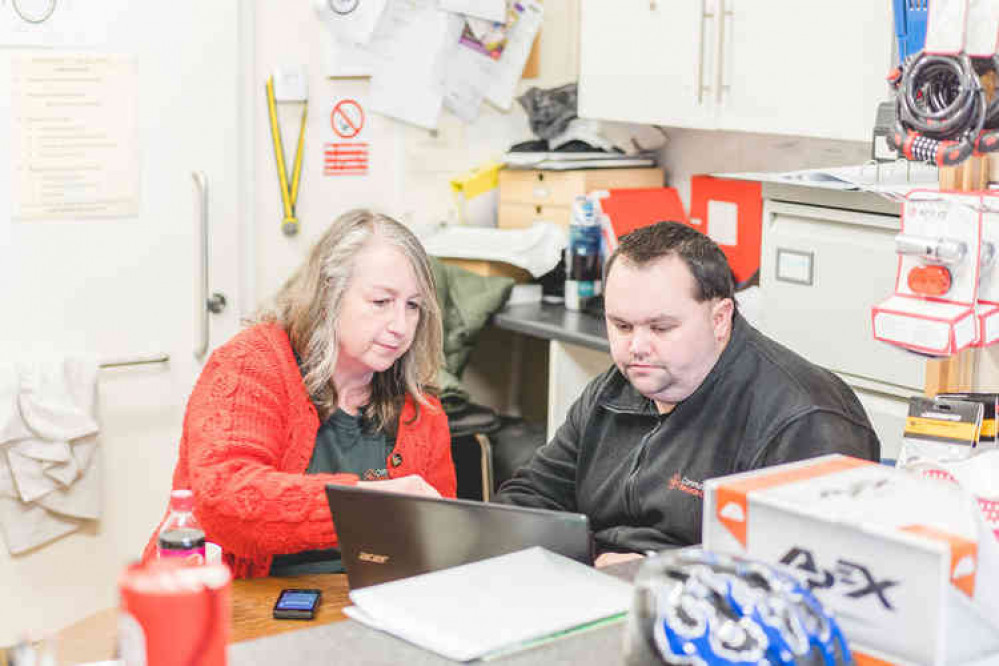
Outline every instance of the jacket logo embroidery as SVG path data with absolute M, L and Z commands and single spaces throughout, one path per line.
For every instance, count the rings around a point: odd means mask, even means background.
M 671 477 L 668 483 L 668 490 L 676 490 L 699 498 L 703 498 L 703 483 L 691 479 L 685 476 L 681 476 L 679 472 L 675 472 Z

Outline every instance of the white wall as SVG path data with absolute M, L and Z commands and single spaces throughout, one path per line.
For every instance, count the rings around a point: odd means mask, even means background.
M 321 72 L 321 29 L 309 2 L 259 1 L 256 10 L 256 68 L 257 93 L 250 102 L 255 110 L 255 180 L 257 269 L 256 294 L 259 300 L 268 298 L 301 260 L 312 242 L 337 215 L 354 207 L 373 207 L 408 224 L 424 224 L 447 220 L 453 215 L 449 179 L 501 154 L 514 143 L 532 138 L 525 114 L 517 103 L 505 114 L 484 103 L 478 121 L 464 125 L 446 110 L 435 133 L 368 112 L 364 131 L 370 147 L 370 174 L 363 177 L 324 177 L 322 170 L 323 131 L 335 99 L 354 97 L 364 103 L 369 83 L 364 79 L 325 79 Z M 305 63 L 309 68 L 310 99 L 301 189 L 297 210 L 302 224 L 299 236 L 288 238 L 280 233 L 281 205 L 263 88 L 264 81 L 276 65 Z M 554 87 L 577 79 L 578 0 L 556 0 L 545 3 L 546 14 L 541 36 L 539 78 L 521 82 L 521 92 L 531 86 Z M 292 159 L 300 110 L 291 105 L 280 110 L 286 151 Z

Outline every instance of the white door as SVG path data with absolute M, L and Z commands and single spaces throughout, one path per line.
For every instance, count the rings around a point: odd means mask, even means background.
M 709 129 L 714 126 L 713 94 L 715 42 L 717 31 L 713 0 L 651 3 L 647 0 L 581 0 L 579 111 L 581 117 Z
M 721 0 L 726 18 L 723 26 L 720 125 L 731 130 L 798 135 L 869 142 L 878 103 L 889 98 L 886 79 L 891 61 L 892 20 L 890 3 L 867 0 L 845 0 L 835 3 L 814 3 L 797 0 L 769 0 L 760 3 L 747 0 Z
M 203 361 L 194 354 L 200 344 L 201 201 L 193 174 L 201 171 L 207 184 L 207 215 L 211 228 L 208 284 L 229 301 L 223 313 L 210 315 L 211 347 L 230 337 L 238 328 L 239 241 L 240 210 L 236 175 L 240 172 L 239 63 L 240 8 L 238 0 L 139 2 L 125 0 L 29 2 L 20 5 L 55 8 L 51 17 L 38 27 L 23 25 L 11 32 L 12 1 L 0 1 L 0 29 L 6 28 L 6 40 L 0 47 L 0 298 L 3 325 L 0 334 L 0 362 L 26 357 L 30 351 L 87 351 L 106 361 L 166 354 L 169 362 L 101 370 L 98 374 L 98 399 L 101 430 L 103 519 L 97 524 L 23 555 L 11 556 L 0 542 L 0 584 L 5 601 L 0 608 L 0 645 L 8 644 L 25 630 L 37 636 L 116 603 L 115 578 L 125 564 L 137 557 L 166 504 L 185 401 Z M 12 116 L 13 80 L 36 55 L 61 56 L 76 54 L 135 58 L 135 85 L 120 85 L 121 104 L 136 104 L 136 142 L 122 150 L 137 150 L 139 176 L 138 213 L 121 217 L 62 219 L 14 219 L 14 204 L 24 197 L 11 170 L 21 164 L 21 146 L 12 144 L 24 119 Z M 38 30 L 36 44 L 28 49 L 24 36 Z

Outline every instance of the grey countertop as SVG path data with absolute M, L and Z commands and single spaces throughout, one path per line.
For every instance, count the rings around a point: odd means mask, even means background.
M 229 662 L 235 666 L 272 666 L 276 664 L 346 664 L 368 666 L 405 664 L 409 666 L 446 666 L 458 663 L 418 647 L 394 636 L 368 627 L 353 620 L 338 622 L 230 645 Z M 494 663 L 510 666 L 567 666 L 610 665 L 622 663 L 622 648 L 625 623 L 619 622 L 566 637 L 496 659 Z M 632 581 L 641 564 L 640 559 L 607 567 L 603 572 L 628 581 Z
M 561 304 L 539 302 L 509 306 L 494 315 L 492 322 L 497 327 L 541 338 L 557 340 L 605 352 L 609 350 L 604 319 L 593 314 L 568 310 Z

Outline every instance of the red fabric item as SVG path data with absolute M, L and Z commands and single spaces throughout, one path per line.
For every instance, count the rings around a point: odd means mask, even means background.
M 715 240 L 726 255 L 735 278 L 737 285 L 750 279 L 760 268 L 762 209 L 762 191 L 760 182 L 718 178 L 705 175 L 695 175 L 691 180 L 690 225 Z M 708 215 L 708 205 L 710 201 L 730 202 L 738 206 L 735 244 L 720 243 L 717 233 L 712 233 L 712 223 Z
M 210 541 L 219 545 L 236 578 L 268 576 L 273 555 L 336 547 L 338 543 L 325 493 L 327 483 L 354 485 L 359 479 L 353 474 L 305 474 L 313 452 L 320 421 L 308 394 L 285 331 L 277 324 L 260 324 L 244 330 L 213 353 L 201 373 L 188 402 L 172 488 L 191 488 L 195 497 L 195 514 Z M 391 479 L 417 473 L 447 498 L 457 495 L 447 418 L 438 400 L 428 396 L 431 407 L 421 405 L 417 414 L 415 401 L 408 394 L 400 417 L 394 454 L 402 457 L 398 465 L 386 464 Z M 144 561 L 156 556 L 155 531 L 143 554 Z

